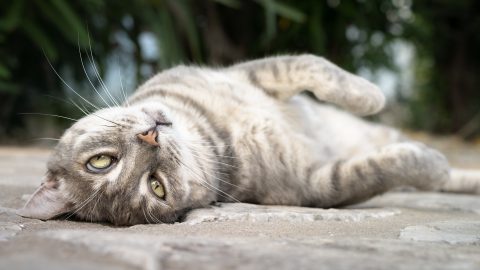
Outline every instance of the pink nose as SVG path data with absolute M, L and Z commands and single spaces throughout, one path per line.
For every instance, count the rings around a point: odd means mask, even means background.
M 138 134 L 137 135 L 138 138 L 147 143 L 154 146 L 159 146 L 159 142 L 158 144 L 157 139 L 158 134 L 155 128 L 153 129 L 151 129 L 146 132 Z

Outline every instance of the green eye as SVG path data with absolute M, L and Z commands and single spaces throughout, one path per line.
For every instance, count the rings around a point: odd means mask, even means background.
M 112 156 L 104 155 L 98 155 L 91 158 L 86 165 L 89 170 L 95 172 L 100 172 L 110 167 L 113 163 L 114 158 Z
M 151 188 L 154 194 L 160 198 L 162 198 L 162 200 L 165 196 L 165 192 L 164 187 L 158 180 L 152 180 L 150 183 Z

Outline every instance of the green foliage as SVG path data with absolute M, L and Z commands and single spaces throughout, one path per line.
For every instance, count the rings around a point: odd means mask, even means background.
M 395 53 L 390 46 L 393 41 L 401 39 L 414 43 L 416 47 L 415 87 L 419 90 L 411 104 L 413 126 L 438 131 L 450 131 L 460 128 L 480 105 L 480 97 L 472 90 L 453 95 L 448 89 L 452 84 L 447 66 L 453 63 L 446 56 L 451 55 L 449 45 L 452 33 L 465 25 L 469 25 L 468 35 L 478 36 L 480 21 L 474 1 L 416 1 L 411 10 L 407 7 L 410 1 L 392 0 L 319 1 L 269 0 L 141 0 L 136 1 L 96 0 L 69 1 L 61 0 L 8 0 L 0 2 L 0 99 L 5 105 L 0 105 L 0 135 L 13 135 L 12 130 L 25 128 L 28 123 L 17 116 L 17 112 L 46 112 L 76 116 L 71 110 L 71 105 L 54 101 L 43 95 L 51 95 L 62 98 L 70 96 L 47 62 L 48 58 L 55 69 L 80 91 L 82 95 L 92 96 L 92 90 L 83 90 L 86 79 L 79 56 L 79 52 L 85 57 L 91 54 L 97 62 L 100 75 L 104 74 L 109 56 L 115 53 L 133 57 L 138 83 L 152 74 L 141 72 L 141 67 L 148 66 L 153 70 L 159 70 L 180 63 L 221 64 L 273 54 L 309 52 L 325 56 L 350 71 L 366 68 L 375 69 L 380 68 L 395 69 L 392 60 Z M 140 38 L 143 33 L 153 33 L 157 40 L 158 57 L 152 60 L 143 58 Z M 449 19 L 460 17 L 467 13 L 472 22 L 460 21 L 453 26 Z M 477 51 L 468 61 L 470 66 L 478 67 L 480 56 Z M 462 97 L 453 105 L 447 101 L 453 96 Z M 474 47 L 480 45 L 477 40 L 467 47 L 470 54 Z M 410 19 L 400 16 L 406 12 L 414 12 Z M 469 110 L 458 112 L 460 104 Z M 93 84 L 100 85 L 99 79 L 93 78 Z M 130 48 L 125 47 L 127 40 Z
M 471 0 L 459 1 L 443 1 L 415 1 L 413 7 L 416 12 L 415 21 L 407 25 L 404 38 L 410 40 L 415 46 L 417 51 L 416 94 L 411 101 L 410 106 L 412 113 L 411 123 L 414 127 L 437 132 L 448 133 L 454 132 L 466 139 L 480 133 L 480 92 L 478 88 L 480 84 L 480 53 L 478 49 L 480 45 L 480 2 Z

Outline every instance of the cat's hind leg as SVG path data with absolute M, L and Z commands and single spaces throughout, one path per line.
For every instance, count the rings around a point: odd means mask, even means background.
M 446 192 L 463 193 L 480 194 L 480 170 L 455 169 L 451 169 L 450 174 L 450 179 L 444 185 L 440 190 Z
M 310 198 L 309 205 L 320 207 L 332 207 L 346 205 L 363 201 L 397 186 L 412 186 L 420 190 L 443 191 L 450 191 L 479 193 L 478 186 L 479 179 L 477 179 L 477 190 L 470 191 L 467 186 L 461 187 L 454 184 L 458 179 L 451 177 L 449 165 L 445 157 L 437 151 L 418 143 L 407 142 L 389 145 L 374 153 L 345 160 L 339 160 L 320 167 L 310 173 L 307 178 Z

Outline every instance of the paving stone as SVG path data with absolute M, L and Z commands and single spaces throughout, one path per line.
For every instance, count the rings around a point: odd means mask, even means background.
M 377 240 L 353 239 L 302 241 L 286 239 L 267 240 L 262 238 L 234 237 L 188 237 L 182 238 L 160 235 L 150 235 L 125 232 L 97 232 L 73 230 L 45 231 L 41 236 L 77 244 L 82 248 L 87 248 L 97 253 L 112 255 L 126 262 L 137 262 L 139 267 L 146 269 L 279 269 L 383 269 L 387 266 L 391 269 L 477 269 L 480 265 L 480 259 L 475 252 L 470 251 L 466 252 L 450 253 L 450 246 L 421 244 L 394 240 Z
M 0 242 L 8 240 L 8 239 L 13 237 L 18 233 L 21 231 L 23 226 L 15 223 L 9 222 L 0 222 Z
M 299 207 L 277 206 L 269 206 L 240 203 L 220 203 L 215 206 L 209 208 L 192 210 L 187 216 L 185 222 L 192 225 L 204 222 L 227 221 L 269 222 L 283 221 L 296 222 L 307 222 L 331 220 L 349 222 L 356 222 L 374 218 L 382 218 L 389 217 L 400 214 L 401 211 L 397 209 L 385 209 L 381 208 L 373 209 L 326 209 Z
M 451 244 L 471 244 L 480 245 L 480 221 L 477 222 L 473 221 L 447 221 L 445 222 L 440 222 L 423 225 L 409 226 L 402 230 L 400 234 L 400 239 L 430 242 L 443 242 Z
M 364 203 L 354 206 L 354 208 L 390 207 L 401 207 L 418 209 L 452 211 L 459 211 L 480 214 L 480 196 L 473 195 L 455 194 L 424 192 L 391 192 L 377 197 Z

